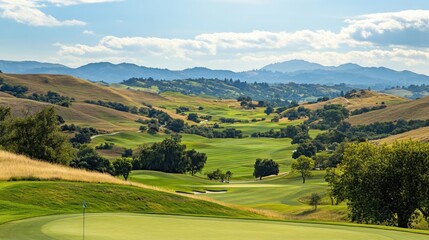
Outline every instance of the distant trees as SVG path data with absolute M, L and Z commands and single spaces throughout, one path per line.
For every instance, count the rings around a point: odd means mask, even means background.
M 132 164 L 130 159 L 124 158 L 119 158 L 113 162 L 114 175 L 117 176 L 122 175 L 126 181 L 128 181 L 127 180 L 132 169 Z
M 271 175 L 278 175 L 279 171 L 279 164 L 271 159 L 263 159 L 257 158 L 254 165 L 254 171 L 253 175 L 255 178 L 259 178 L 261 181 L 262 177 L 263 177 Z
M 0 137 L 0 145 L 2 145 L 5 150 L 28 156 L 31 158 L 43 160 L 54 163 L 68 164 L 73 157 L 75 152 L 66 135 L 60 132 L 59 124 L 56 113 L 53 107 L 48 107 L 33 115 L 28 115 L 21 118 L 13 118 L 10 113 L 10 108 L 0 107 L 0 130 L 2 134 Z
M 194 113 L 189 113 L 187 119 L 194 122 L 199 123 L 198 114 Z
M 312 158 L 304 156 L 300 156 L 299 158 L 292 163 L 292 170 L 297 172 L 300 173 L 304 184 L 306 180 L 306 179 L 312 176 L 311 171 L 314 168 L 315 164 L 314 160 Z
M 109 160 L 101 156 L 92 148 L 86 145 L 81 145 L 78 152 L 77 153 L 76 157 L 71 161 L 70 166 L 76 168 L 78 168 L 105 173 L 113 174 L 113 168 Z
M 267 107 L 264 111 L 265 114 L 269 115 L 274 112 L 274 108 L 270 106 L 267 106 Z
M 297 149 L 293 152 L 292 157 L 295 159 L 303 155 L 304 156 L 310 157 L 315 156 L 317 152 L 317 148 L 313 142 L 309 141 L 305 141 L 300 144 Z
M 143 169 L 160 171 L 172 173 L 182 173 L 189 172 L 193 174 L 200 171 L 204 166 L 207 159 L 206 155 L 204 153 L 200 153 L 194 150 L 186 151 L 186 146 L 181 143 L 181 136 L 177 135 L 174 135 L 166 139 L 161 142 L 150 145 L 145 145 L 140 148 L 135 155 L 133 161 L 133 169 Z
M 212 172 L 206 173 L 207 176 L 209 180 L 217 180 L 223 182 L 229 182 L 233 174 L 231 171 L 226 171 L 224 174 L 222 170 L 218 169 L 217 169 Z
M 65 107 L 69 107 L 75 100 L 74 98 L 66 97 L 68 96 L 63 96 L 56 92 L 50 91 L 48 91 L 47 94 L 44 94 L 34 93 L 27 97 L 29 99 L 37 101 L 46 102 L 53 104 L 59 105 Z
M 420 214 L 427 219 L 429 218 L 429 143 L 409 141 L 405 142 L 396 142 L 391 146 L 384 145 L 376 146 L 368 142 L 350 144 L 346 146 L 342 163 L 338 167 L 338 171 L 330 171 L 331 176 L 327 179 L 332 189 L 333 196 L 339 201 L 347 200 L 352 220 L 357 222 L 376 223 L 384 223 L 405 228 L 409 226 Z

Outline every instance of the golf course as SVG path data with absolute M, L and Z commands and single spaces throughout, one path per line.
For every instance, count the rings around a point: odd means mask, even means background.
M 386 229 L 351 226 L 346 226 L 311 223 L 302 223 L 255 220 L 228 219 L 220 218 L 156 215 L 147 215 L 124 213 L 113 214 L 109 213 L 102 214 L 90 214 L 86 215 L 85 239 L 97 240 L 124 239 L 134 240 L 141 239 L 162 240 L 166 239 L 189 240 L 206 239 L 210 240 L 219 239 L 231 240 L 252 239 L 265 239 L 324 240 L 339 240 L 343 239 L 354 240 L 368 239 L 375 240 L 405 240 L 410 239 L 421 240 L 428 239 L 428 235 L 398 231 L 390 231 Z M 0 226 L 0 238 L 4 240 L 28 239 L 49 240 L 57 239 L 72 240 L 82 239 L 82 215 L 59 215 L 22 220 Z

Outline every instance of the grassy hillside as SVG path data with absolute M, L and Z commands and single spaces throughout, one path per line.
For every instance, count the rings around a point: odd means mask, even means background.
M 339 104 L 344 105 L 347 109 L 352 110 L 358 109 L 366 107 L 372 107 L 380 105 L 383 101 L 388 107 L 401 103 L 408 102 L 411 100 L 405 98 L 389 94 L 383 93 L 374 92 L 374 91 L 363 90 L 358 92 L 358 94 L 353 94 L 353 96 L 349 98 L 341 97 L 334 98 L 324 102 L 315 103 L 311 104 L 304 104 L 303 107 L 313 110 L 320 109 L 324 106 L 330 104 Z
M 399 134 L 390 136 L 386 138 L 385 138 L 375 141 L 377 143 L 381 143 L 381 144 L 385 143 L 390 144 L 394 142 L 395 141 L 408 140 L 410 139 L 417 140 L 425 142 L 429 142 L 429 127 L 424 127 L 422 128 L 416 129 L 414 130 Z
M 28 87 L 30 93 L 45 93 L 48 91 L 54 91 L 66 96 L 75 98 L 78 101 L 82 101 L 90 99 L 119 102 L 126 104 L 141 105 L 141 103 L 137 102 L 125 95 L 120 94 L 112 88 L 89 82 L 85 80 L 66 75 L 56 75 L 34 74 L 0 74 L 0 77 L 4 79 L 5 83 L 13 85 L 22 85 Z
M 75 213 L 80 211 L 83 199 L 89 202 L 88 212 L 127 212 L 150 213 L 191 214 L 242 217 L 257 215 L 244 211 L 197 199 L 185 197 L 165 191 L 160 191 L 152 187 L 148 188 L 143 185 L 126 182 L 106 174 L 91 172 L 29 159 L 25 157 L 6 152 L 0 150 L 0 224 L 9 221 L 29 217 L 54 214 Z
M 186 197 L 174 194 L 136 187 L 120 185 L 87 183 L 65 182 L 52 181 L 48 182 L 28 182 L 0 182 L 0 199 L 1 204 L 0 211 L 0 223 L 30 217 L 56 214 L 77 213 L 82 212 L 82 203 L 85 199 L 89 205 L 87 209 L 88 213 L 107 212 L 159 213 L 178 214 L 187 214 L 221 216 L 238 217 L 257 217 L 258 215 L 245 211 L 235 209 L 210 202 Z
M 429 119 L 429 97 L 425 97 L 417 100 L 405 102 L 400 104 L 389 106 L 387 108 L 358 115 L 350 117 L 349 122 L 354 125 L 360 125 L 369 124 L 377 122 L 388 122 L 397 120 L 401 119 L 408 120 L 417 119 L 424 120 Z

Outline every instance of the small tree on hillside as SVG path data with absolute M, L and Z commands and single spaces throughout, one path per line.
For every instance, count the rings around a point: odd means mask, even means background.
M 313 205 L 314 206 L 314 210 L 316 210 L 318 205 L 319 205 L 321 200 L 321 196 L 317 193 L 312 193 L 311 197 L 310 198 L 310 205 Z
M 131 160 L 126 158 L 120 158 L 113 162 L 114 174 L 115 176 L 122 175 L 127 182 L 127 180 L 128 178 L 132 168 Z
M 311 177 L 311 170 L 314 168 L 315 164 L 314 160 L 308 157 L 304 156 L 300 156 L 297 160 L 292 163 L 292 170 L 300 173 L 304 183 L 307 178 Z
M 254 171 L 253 176 L 260 179 L 261 181 L 262 177 L 263 177 L 271 175 L 278 175 L 279 171 L 279 164 L 274 161 L 271 159 L 258 159 L 260 158 L 256 159 L 254 166 Z
M 270 106 L 268 106 L 264 111 L 265 114 L 270 115 L 273 111 L 274 113 L 274 108 Z

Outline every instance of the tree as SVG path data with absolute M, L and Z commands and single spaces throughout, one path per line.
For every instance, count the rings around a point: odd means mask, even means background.
M 310 205 L 313 205 L 314 206 L 314 210 L 317 210 L 317 206 L 319 205 L 321 200 L 321 196 L 317 193 L 312 193 L 310 199 Z
M 194 122 L 199 123 L 198 116 L 198 114 L 194 113 L 189 113 L 187 119 Z
M 132 168 L 131 160 L 126 158 L 120 158 L 116 160 L 113 163 L 114 174 L 115 176 L 122 175 L 127 182 L 127 180 L 128 178 Z
M 221 182 L 224 178 L 225 180 L 225 174 L 219 169 L 214 170 L 213 172 L 207 173 L 206 174 L 209 180 L 221 180 Z
M 4 133 L 2 143 L 4 148 L 9 151 L 29 156 L 31 158 L 43 160 L 54 163 L 68 164 L 75 154 L 75 152 L 66 135 L 60 132 L 56 113 L 53 107 L 48 107 L 33 115 L 29 115 L 22 118 L 7 118 L 7 123 L 2 124 Z M 8 115 L 7 111 L 0 111 L 2 116 L 1 117 Z
M 270 115 L 274 110 L 274 108 L 270 106 L 268 106 L 264 111 L 265 114 Z
M 231 178 L 233 174 L 231 171 L 227 171 L 225 174 L 226 183 L 227 181 L 229 183 Z
M 207 160 L 207 157 L 205 153 L 200 153 L 192 149 L 193 150 L 186 151 L 186 156 L 188 159 L 189 165 L 188 163 L 187 171 L 191 173 L 192 177 L 193 176 L 198 172 L 202 172 L 201 171 L 204 167 L 205 164 Z
M 396 142 L 391 146 L 384 145 L 376 146 L 368 142 L 348 144 L 345 149 L 342 162 L 334 173 L 327 180 L 332 189 L 332 194 L 340 201 L 347 200 L 352 221 L 360 222 L 395 225 L 405 228 L 410 226 L 412 222 L 421 213 L 427 220 L 429 217 L 429 143 L 407 141 L 405 142 Z
M 167 128 L 176 133 L 180 132 L 184 129 L 185 125 L 183 120 L 181 119 L 173 119 L 173 120 L 169 122 L 166 126 Z
M 279 164 L 274 161 L 271 159 L 263 159 L 257 158 L 254 165 L 254 171 L 253 176 L 262 180 L 262 176 L 263 177 L 271 175 L 278 175 L 279 171 Z
M 311 171 L 314 168 L 315 164 L 314 160 L 308 157 L 304 156 L 300 156 L 297 160 L 292 163 L 292 170 L 300 173 L 303 180 L 303 183 L 305 183 L 306 179 L 312 176 Z
M 295 160 L 296 159 L 302 155 L 309 157 L 315 156 L 317 152 L 317 147 L 313 144 L 315 143 L 308 141 L 304 141 L 306 142 L 301 143 L 295 151 L 293 152 L 292 156 Z
M 112 174 L 113 170 L 111 164 L 109 160 L 100 156 L 94 149 L 86 145 L 82 145 L 77 153 L 77 154 L 76 158 L 71 161 L 70 166 L 75 168 L 88 169 L 86 170 L 96 171 L 104 173 L 108 173 Z
M 123 153 L 120 155 L 125 158 L 130 157 L 132 157 L 133 153 L 133 149 L 129 148 L 130 149 L 125 148 Z
M 133 169 L 140 169 L 153 170 L 174 173 L 180 173 L 191 172 L 192 175 L 198 172 L 203 168 L 207 158 L 205 154 L 197 152 L 194 150 L 186 151 L 186 146 L 181 143 L 181 135 L 172 135 L 171 137 L 166 139 L 161 142 L 150 145 L 148 144 L 139 148 L 134 156 L 133 163 Z
M 306 141 L 307 140 L 311 139 L 311 138 L 308 133 L 309 132 L 299 132 L 299 133 L 295 135 L 292 139 L 292 144 L 298 144 Z

